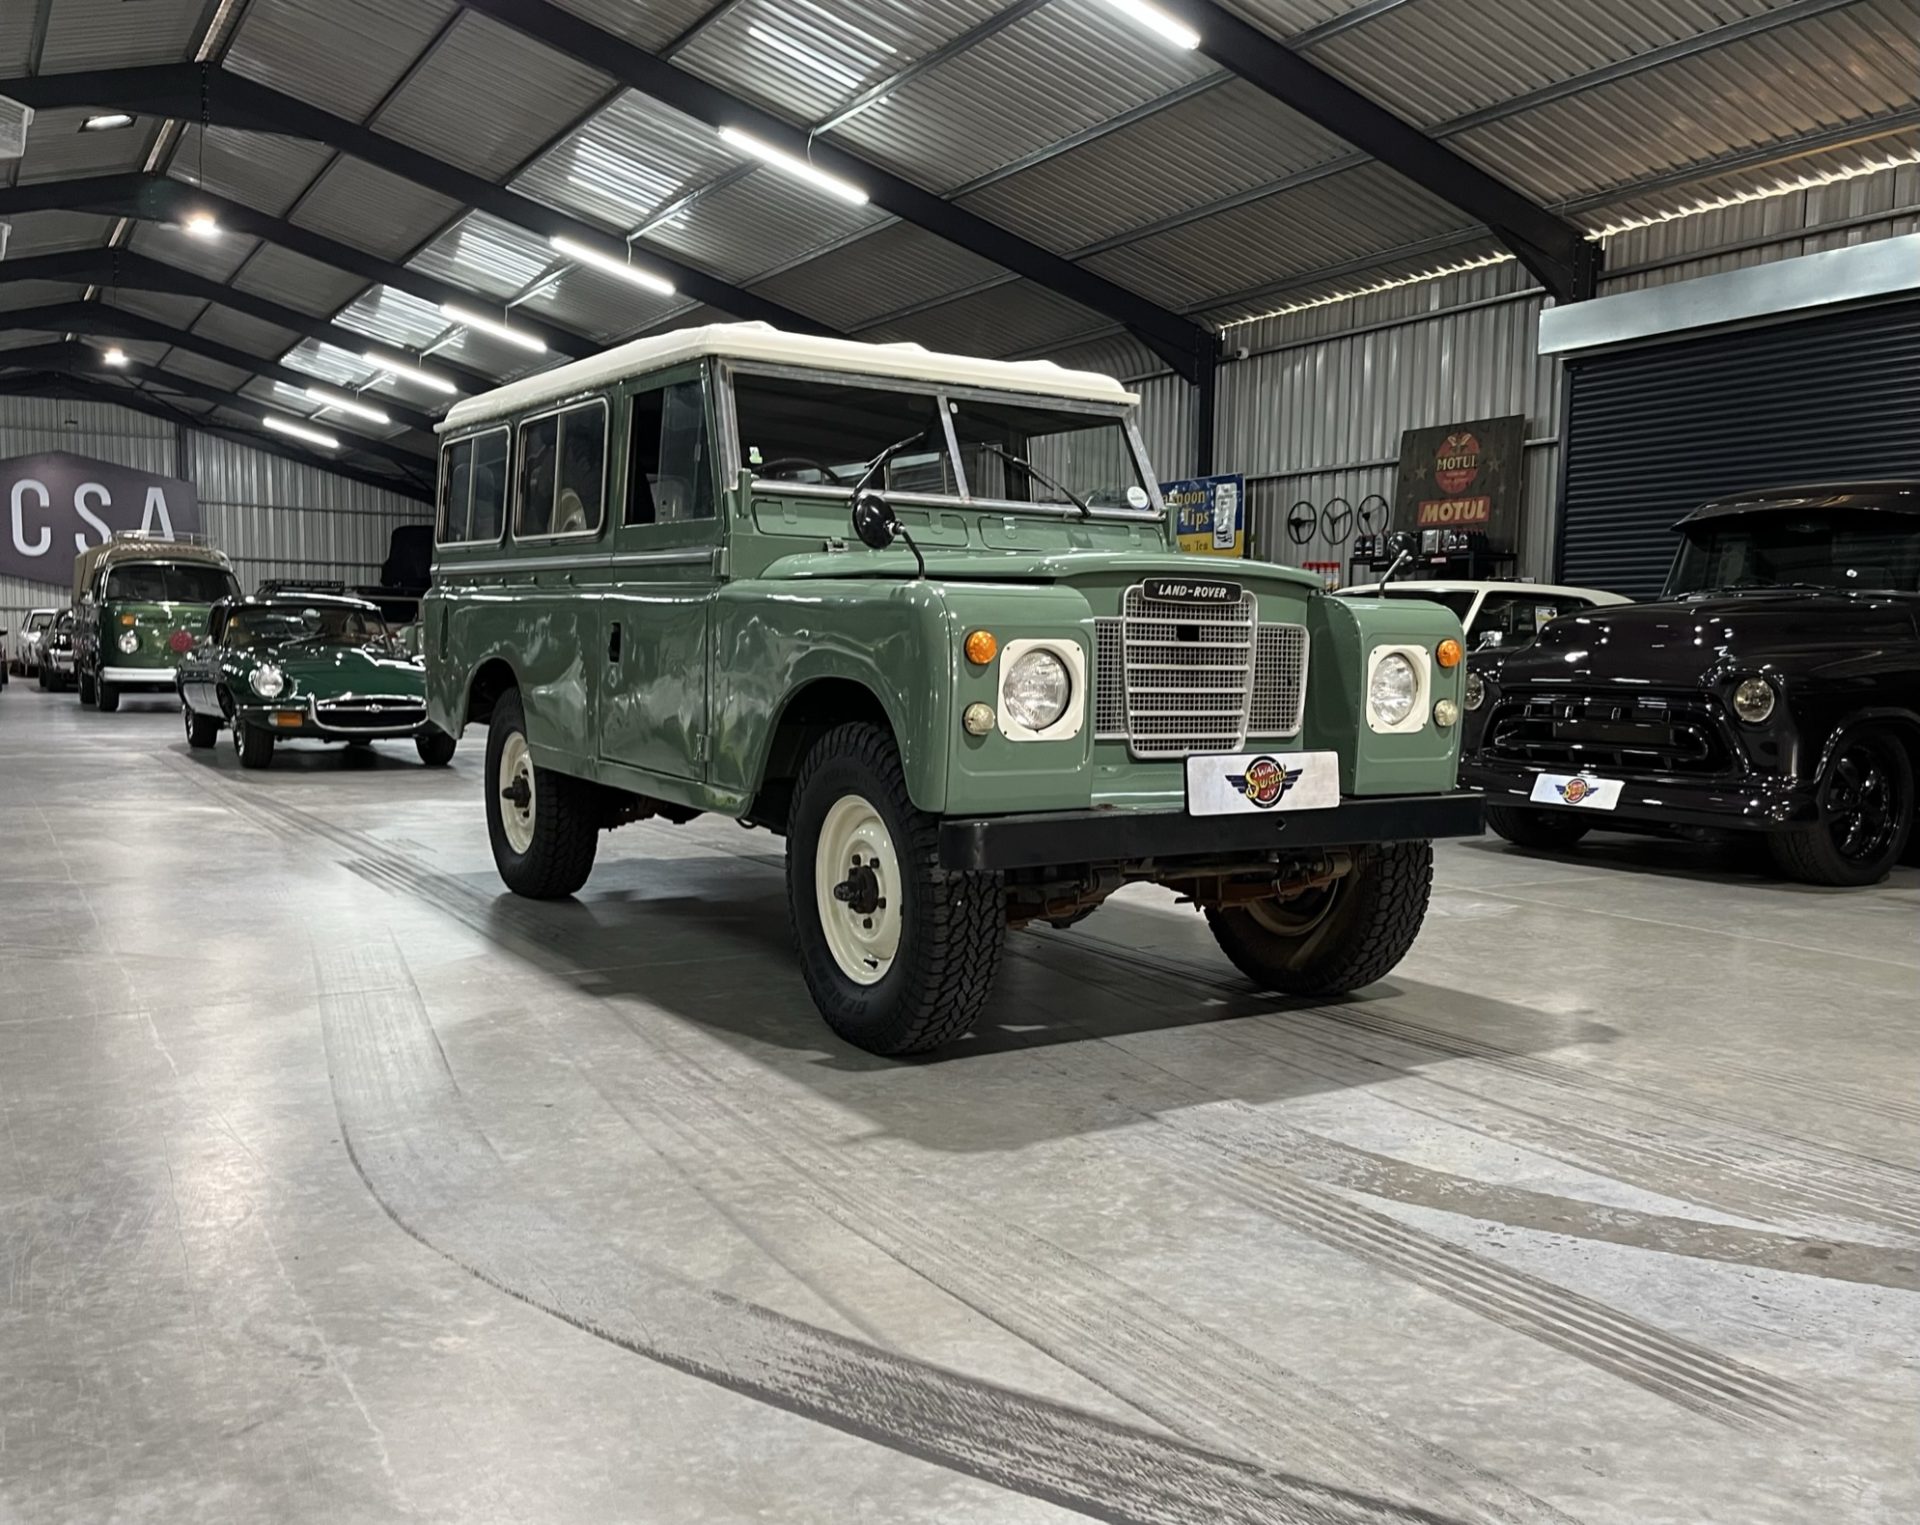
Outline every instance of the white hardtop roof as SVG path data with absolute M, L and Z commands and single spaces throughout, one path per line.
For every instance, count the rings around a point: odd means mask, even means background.
M 1435 593 L 1497 591 L 1511 591 L 1559 596 L 1583 597 L 1597 604 L 1620 604 L 1632 601 L 1624 596 L 1598 589 L 1512 580 L 1458 580 L 1397 578 L 1389 585 L 1391 589 Z M 1337 593 L 1349 596 L 1370 596 L 1376 594 L 1381 586 L 1377 581 L 1340 588 Z
M 715 356 L 902 379 L 951 384 L 1124 405 L 1137 403 L 1137 396 L 1108 375 L 1066 369 L 1047 361 L 1001 361 L 937 353 L 911 343 L 875 344 L 785 332 L 763 322 L 706 325 L 643 338 L 527 378 L 456 404 L 439 426 L 441 433 L 592 391 L 629 376 L 648 373 L 694 359 Z

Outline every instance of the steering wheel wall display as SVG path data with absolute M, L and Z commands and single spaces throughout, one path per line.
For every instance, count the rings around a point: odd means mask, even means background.
M 1335 545 L 1345 544 L 1352 536 L 1355 520 L 1355 510 L 1348 500 L 1336 496 L 1326 504 L 1322 524 L 1326 538 Z
M 1358 510 L 1359 529 L 1362 534 L 1378 536 L 1386 530 L 1390 516 L 1390 505 L 1382 495 L 1374 493 L 1361 500 Z
M 1304 545 L 1313 539 L 1319 527 L 1319 512 L 1311 502 L 1301 500 L 1293 504 L 1288 510 L 1285 523 L 1289 540 L 1296 545 Z

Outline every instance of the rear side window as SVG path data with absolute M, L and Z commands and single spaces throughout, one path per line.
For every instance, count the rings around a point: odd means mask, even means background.
M 498 541 L 502 530 L 507 458 L 507 430 L 499 429 L 452 444 L 443 451 L 437 524 L 437 540 L 443 544 Z
M 707 431 L 704 389 L 700 381 L 689 381 L 633 395 L 631 406 L 627 499 L 623 519 L 625 525 L 666 524 L 711 519 L 715 513 L 712 469 Z
M 515 533 L 519 537 L 593 534 L 600 529 L 604 516 L 607 407 L 598 401 L 529 421 L 521 426 Z

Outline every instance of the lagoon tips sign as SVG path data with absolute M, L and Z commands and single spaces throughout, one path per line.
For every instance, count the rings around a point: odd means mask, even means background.
M 1173 519 L 1178 548 L 1186 552 L 1238 558 L 1246 554 L 1244 476 L 1233 474 L 1188 479 L 1161 484 L 1162 496 Z
M 119 530 L 138 530 L 168 540 L 200 532 L 200 507 L 193 483 L 59 451 L 0 460 L 0 498 L 6 517 L 0 524 L 0 574 L 65 585 L 72 576 L 74 558 L 86 550 L 107 541 Z

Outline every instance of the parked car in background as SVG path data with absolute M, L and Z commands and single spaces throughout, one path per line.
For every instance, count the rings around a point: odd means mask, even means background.
M 422 661 L 399 646 L 373 602 L 343 595 L 285 592 L 218 602 L 209 612 L 206 630 L 181 659 L 175 675 L 187 739 L 193 748 L 211 748 L 223 726 L 229 730 L 242 767 L 267 768 L 279 742 L 301 740 L 364 746 L 381 739 L 411 740 L 427 766 L 445 766 L 454 755 L 454 739 L 427 721 Z
M 76 681 L 81 701 L 108 713 L 116 709 L 125 690 L 167 691 L 175 687 L 175 666 L 203 629 L 212 604 L 240 593 L 239 585 L 224 554 L 202 542 L 155 537 L 128 530 L 76 557 L 74 579 Z
M 1749 493 L 1703 505 L 1678 523 L 1681 543 L 1661 602 L 1589 611 L 1552 620 L 1525 650 L 1504 656 L 1498 672 L 1470 677 L 1468 749 L 1462 779 L 1487 793 L 1489 825 L 1505 839 L 1531 847 L 1570 847 L 1592 828 L 1763 832 L 1782 871 L 1818 885 L 1865 885 L 1881 880 L 1912 842 L 1920 745 L 1920 481 L 1791 488 Z
M 28 612 L 15 639 L 11 665 L 14 672 L 23 677 L 37 676 L 40 645 L 57 612 L 54 608 L 36 608 Z
M 42 636 L 38 682 L 40 689 L 53 692 L 63 692 L 72 686 L 74 669 L 74 632 L 76 617 L 72 608 L 60 610 Z
M 1341 588 L 1335 596 L 1410 598 L 1423 599 L 1445 605 L 1459 618 L 1466 632 L 1469 651 L 1497 648 L 1507 649 L 1528 644 L 1542 625 L 1559 615 L 1588 608 L 1628 603 L 1626 597 L 1601 590 L 1556 585 L 1487 580 L 1410 579 Z

